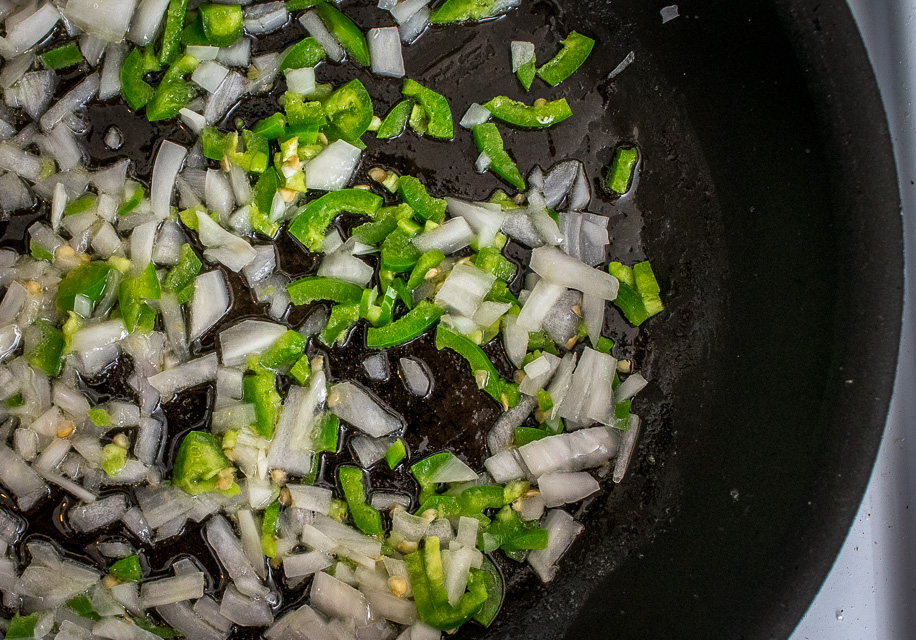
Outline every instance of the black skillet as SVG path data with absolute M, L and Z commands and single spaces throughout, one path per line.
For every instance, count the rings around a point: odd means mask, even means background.
M 568 157 L 583 159 L 596 181 L 618 142 L 638 144 L 643 157 L 635 196 L 612 202 L 597 191 L 590 210 L 611 216 L 612 256 L 629 263 L 649 256 L 660 280 L 667 309 L 636 333 L 613 314 L 606 330 L 618 341 L 617 356 L 632 357 L 653 382 L 636 404 L 646 428 L 628 479 L 573 511 L 587 525 L 550 586 L 503 564 L 511 592 L 491 629 L 463 628 L 464 638 L 786 638 L 807 607 L 836 555 L 864 491 L 883 427 L 895 369 L 902 302 L 902 245 L 897 181 L 884 114 L 869 62 L 848 9 L 841 0 L 682 1 L 679 18 L 663 26 L 659 10 L 666 3 L 641 0 L 526 0 L 520 11 L 484 25 L 430 30 L 404 52 L 409 75 L 446 94 L 459 117 L 468 104 L 501 94 L 523 98 L 509 70 L 509 41 L 533 40 L 541 61 L 553 55 L 564 35 L 574 28 L 599 40 L 589 63 L 557 90 L 538 83 L 528 98 L 567 96 L 576 116 L 548 132 L 508 131 L 505 142 L 524 170 Z M 408 440 L 414 453 L 447 447 L 480 464 L 484 433 L 500 410 L 476 390 L 452 353 L 436 353 L 428 339 L 410 347 L 435 370 L 437 388 L 429 402 L 412 399 L 397 382 L 369 386 L 409 420 Z M 483 198 L 499 185 L 491 175 L 478 176 L 470 169 L 476 152 L 468 134 L 447 145 L 407 135 L 392 144 L 370 144 L 361 175 L 378 164 L 419 175 L 437 193 Z M 138 177 L 148 179 L 156 145 L 163 136 L 188 144 L 192 136 L 174 124 L 154 128 L 119 105 L 93 105 L 88 139 L 93 163 L 103 165 L 124 154 L 134 159 Z M 212 393 L 198 388 L 165 407 L 169 422 L 167 458 L 180 434 L 205 419 Z M 347 66 L 322 68 L 322 81 L 359 77 L 367 83 L 380 111 L 397 101 L 398 85 Z M 151 571 L 164 572 L 176 551 L 198 552 L 218 582 L 218 567 L 193 529 L 177 543 L 147 552 Z M 330 353 L 335 377 L 358 377 L 362 335 L 357 333 L 346 348 Z M 290 241 L 282 239 L 280 264 L 293 276 L 310 272 L 316 264 Z M 30 517 L 32 532 L 62 538 L 49 522 L 66 498 L 59 496 Z M 104 394 L 130 395 L 120 381 L 129 364 L 87 384 Z M 274 96 L 247 103 L 230 115 L 250 122 L 276 109 Z M 273 50 L 304 36 L 297 23 L 255 45 L 255 52 Z M 236 279 L 233 319 L 264 313 Z M 343 6 L 365 28 L 386 23 L 384 13 L 371 6 Z M 128 143 L 116 153 L 100 143 L 110 123 L 124 129 Z M 8 224 L 2 245 L 19 245 L 28 215 Z M 372 472 L 374 487 L 408 486 L 403 474 Z M 606 75 L 632 50 L 636 61 L 612 82 Z M 69 550 L 85 556 L 84 540 L 70 539 Z M 308 311 L 298 310 L 289 319 L 295 327 Z M 299 601 L 299 593 L 284 593 L 285 605 Z

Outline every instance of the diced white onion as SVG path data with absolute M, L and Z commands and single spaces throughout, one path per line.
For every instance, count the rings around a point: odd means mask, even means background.
M 628 422 L 628 427 L 622 437 L 618 454 L 613 471 L 613 483 L 620 483 L 624 478 L 635 450 L 640 430 L 640 418 L 635 414 L 630 414 Z
M 330 59 L 336 62 L 342 61 L 345 55 L 345 51 L 340 44 L 328 30 L 319 16 L 313 11 L 308 11 L 299 18 L 300 22 L 309 34 L 312 37 L 321 45 Z
M 129 28 L 138 0 L 68 0 L 63 13 L 72 23 L 84 31 L 106 41 L 114 43 L 121 42 Z
M 619 285 L 618 280 L 606 272 L 598 269 L 594 269 L 573 258 L 554 247 L 540 247 L 533 250 L 531 255 L 530 268 L 546 280 L 552 283 L 581 291 L 586 294 L 600 297 L 605 300 L 612 300 L 616 298 Z
M 459 123 L 460 126 L 467 129 L 471 129 L 474 125 L 483 124 L 489 121 L 491 114 L 487 109 L 478 103 L 475 102 L 470 105 Z
M 545 503 L 548 508 L 579 501 L 598 491 L 600 487 L 597 481 L 590 474 L 583 472 L 574 472 L 572 473 L 551 473 L 543 475 L 538 478 L 538 486 Z
M 367 38 L 373 74 L 397 78 L 405 77 L 405 72 L 399 32 L 396 27 L 372 28 L 367 34 Z M 405 0 L 400 6 L 412 3 L 425 5 L 428 0 Z
M 99 100 L 107 100 L 120 94 L 120 83 L 120 69 L 127 55 L 127 47 L 125 42 L 111 44 L 106 48 L 98 96 Z
M 247 80 L 237 72 L 233 71 L 228 73 L 215 91 L 208 98 L 203 114 L 208 124 L 216 124 L 242 96 L 247 89 Z
M 432 230 L 419 234 L 412 239 L 414 246 L 422 253 L 437 249 L 448 255 L 468 246 L 474 239 L 474 233 L 467 221 L 463 218 L 453 218 Z
M 288 91 L 305 95 L 310 94 L 315 91 L 316 83 L 314 68 L 310 67 L 296 69 L 287 69 L 284 73 L 286 78 Z
M 424 32 L 428 25 L 431 12 L 428 6 L 424 6 L 417 11 L 405 22 L 399 25 L 399 34 L 402 41 L 406 44 L 411 44 Z
M 512 72 L 517 73 L 521 68 L 535 57 L 535 47 L 533 43 L 525 41 L 512 41 L 510 45 L 511 50 Z
M 328 405 L 335 414 L 341 419 L 371 436 L 380 437 L 393 432 L 401 428 L 401 421 L 380 406 L 378 402 L 365 391 L 352 382 L 343 382 L 330 388 L 328 395 Z
M 229 69 L 213 61 L 206 61 L 199 65 L 192 74 L 191 79 L 197 84 L 210 93 L 215 93 L 229 72 Z
M 324 149 L 304 166 L 306 177 L 306 188 L 311 189 L 330 191 L 340 190 L 346 186 L 358 164 L 361 156 L 361 150 L 343 140 L 337 140 Z
M 572 517 L 563 510 L 553 509 L 547 515 L 542 523 L 541 527 L 548 530 L 548 545 L 546 549 L 532 551 L 529 555 L 528 560 L 535 572 L 543 582 L 550 582 L 555 575 L 557 570 L 556 564 L 582 530 L 583 526 L 575 521 Z
M 150 377 L 148 382 L 165 398 L 177 392 L 215 379 L 217 370 L 217 358 L 214 353 L 206 356 L 189 361 Z
M 49 131 L 59 122 L 92 99 L 98 91 L 100 86 L 100 75 L 94 72 L 73 88 L 40 117 L 40 126 L 45 131 Z
M 169 0 L 140 0 L 129 30 L 128 39 L 140 46 L 145 46 L 151 42 L 156 35 L 164 17 L 165 11 L 169 4 Z
M 249 355 L 261 353 L 271 345 L 287 331 L 286 327 L 276 323 L 258 320 L 248 319 L 220 332 L 219 339 L 222 364 L 227 367 L 236 366 L 244 363 Z
M 205 583 L 205 576 L 201 571 L 178 576 L 143 582 L 141 586 L 140 598 L 142 606 L 146 608 L 155 607 L 200 598 L 203 594 Z

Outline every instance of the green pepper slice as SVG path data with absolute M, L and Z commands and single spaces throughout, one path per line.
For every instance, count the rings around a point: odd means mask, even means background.
M 489 358 L 479 346 L 466 337 L 451 331 L 440 324 L 437 328 L 435 344 L 438 351 L 447 348 L 453 350 L 465 359 L 471 367 L 471 372 L 478 380 L 478 385 L 496 401 L 509 406 L 515 406 L 519 400 L 518 387 L 501 379 L 495 367 Z
M 309 250 L 313 252 L 321 251 L 327 228 L 339 214 L 345 211 L 351 213 L 372 216 L 379 210 L 383 201 L 382 197 L 365 190 L 357 189 L 344 189 L 339 191 L 330 192 L 319 198 L 310 202 L 289 226 L 289 232 Z
M 389 112 L 382 121 L 376 133 L 377 139 L 390 139 L 395 138 L 401 135 L 406 127 L 415 103 L 410 99 L 406 99 L 397 103 Z
M 184 56 L 169 68 L 146 107 L 147 119 L 152 122 L 175 117 L 177 113 L 196 97 L 198 92 L 196 85 L 184 79 L 185 75 L 194 71 L 199 64 L 197 60 L 190 56 Z
M 53 70 L 57 70 L 78 64 L 84 59 L 78 46 L 75 42 L 71 42 L 46 52 L 38 56 L 38 60 L 46 69 Z
M 354 22 L 334 6 L 327 3 L 320 3 L 315 8 L 316 12 L 330 32 L 340 43 L 344 50 L 361 65 L 367 68 L 370 64 L 370 56 L 367 41 L 364 34 Z
M 439 266 L 445 258 L 444 253 L 440 250 L 436 249 L 422 254 L 416 264 L 411 273 L 406 286 L 409 291 L 414 291 L 418 286 L 424 282 L 429 271 Z
M 406 458 L 407 454 L 406 447 L 402 439 L 398 439 L 387 449 L 384 457 L 389 468 L 393 470 Z
M 61 358 L 65 344 L 63 332 L 44 320 L 37 320 L 34 324 L 40 331 L 39 341 L 25 350 L 25 360 L 32 366 L 43 371 L 53 377 L 59 375 L 61 368 Z
M 650 265 L 648 261 L 636 264 L 632 269 L 618 262 L 610 263 L 608 269 L 610 274 L 617 278 L 619 282 L 619 289 L 617 298 L 613 301 L 632 325 L 639 326 L 649 318 L 661 312 L 664 308 L 659 294 L 660 289 Z
M 76 295 L 86 296 L 94 306 L 102 298 L 107 289 L 112 268 L 109 264 L 102 262 L 89 262 L 70 271 L 59 284 L 57 293 L 56 302 L 58 308 L 63 311 L 73 311 Z
M 127 330 L 132 333 L 135 328 L 140 328 L 142 333 L 147 333 L 153 329 L 155 313 L 145 302 L 145 300 L 156 300 L 161 298 L 161 291 L 154 264 L 150 262 L 139 276 L 121 281 L 118 291 L 119 299 L 119 307 Z
M 476 614 L 487 600 L 488 596 L 484 580 L 479 571 L 472 569 L 469 576 L 467 591 L 462 595 L 455 606 L 449 605 L 447 593 L 444 586 L 439 539 L 435 537 L 428 537 L 425 541 L 424 549 L 405 555 L 404 559 L 411 584 L 418 615 L 425 624 L 442 631 L 455 629 L 463 624 Z
M 276 376 L 271 372 L 261 370 L 253 374 L 246 375 L 243 380 L 243 395 L 245 402 L 253 404 L 255 409 L 256 420 L 252 428 L 266 438 L 272 438 L 277 419 L 281 405 L 281 398 L 276 388 Z
M 321 300 L 331 301 L 340 304 L 351 304 L 358 303 L 362 295 L 362 290 L 359 286 L 335 278 L 319 276 L 309 276 L 290 283 L 287 289 L 293 304 L 302 305 Z
M 168 273 L 163 283 L 163 289 L 175 293 L 180 303 L 187 303 L 193 295 L 193 284 L 195 279 L 201 271 L 202 264 L 190 244 L 185 244 L 180 248 L 178 262 Z
M 375 509 L 366 503 L 366 494 L 364 483 L 363 471 L 357 467 L 342 466 L 337 470 L 342 490 L 352 517 L 357 528 L 368 535 L 381 535 L 383 531 L 380 513 Z
M 159 60 L 163 65 L 170 65 L 177 59 L 180 54 L 181 44 L 181 33 L 183 29 L 187 6 L 187 0 L 170 0 L 166 14 L 166 20 L 160 47 Z
M 434 24 L 440 24 L 471 21 L 477 21 L 496 16 L 506 11 L 507 3 L 502 0 L 448 0 L 430 16 L 429 21 Z
M 306 343 L 305 338 L 298 332 L 289 330 L 281 336 L 266 350 L 260 356 L 259 364 L 268 369 L 276 371 L 286 366 L 294 364 L 302 355 L 305 349 Z
M 137 555 L 131 555 L 117 561 L 109 567 L 109 574 L 118 579 L 124 582 L 140 582 L 142 578 L 142 569 Z
M 353 79 L 340 87 L 324 101 L 324 110 L 331 125 L 335 127 L 341 138 L 348 141 L 358 140 L 368 129 L 373 117 L 373 106 L 371 97 L 363 84 L 357 79 Z
M 204 34 L 211 45 L 219 47 L 227 47 L 235 43 L 243 34 L 243 12 L 240 5 L 229 5 L 201 4 L 199 10 Z
M 279 74 L 288 69 L 297 69 L 315 66 L 326 58 L 326 53 L 319 43 L 313 37 L 307 37 L 288 48 L 282 55 L 279 67 Z
M 548 127 L 558 123 L 572 116 L 572 112 L 565 98 L 548 102 L 542 105 L 530 106 L 518 101 L 513 100 L 505 96 L 498 96 L 483 105 L 496 118 L 519 127 L 534 128 Z
M 514 187 L 520 190 L 525 190 L 525 183 L 516 165 L 504 148 L 502 137 L 495 123 L 484 123 L 473 126 L 472 130 L 475 141 L 479 150 L 487 155 L 490 160 L 489 168 L 501 178 Z
M 217 487 L 228 483 L 225 478 L 226 472 L 233 469 L 232 464 L 225 455 L 219 442 L 212 434 L 199 431 L 190 431 L 184 438 L 179 448 L 174 464 L 172 478 L 175 485 L 192 495 L 221 490 Z M 238 493 L 239 487 L 233 482 L 230 488 L 224 491 L 230 493 Z
M 130 108 L 136 111 L 144 107 L 154 95 L 155 89 L 145 81 L 146 74 L 152 70 L 148 68 L 146 56 L 138 49 L 133 49 L 124 61 L 119 73 L 122 95 Z
M 481 624 L 485 627 L 489 626 L 495 618 L 501 606 L 504 592 L 504 584 L 502 576 L 496 566 L 486 557 L 484 557 L 480 570 L 483 581 L 487 591 L 488 598 L 474 616 L 473 619 Z
M 391 347 L 406 343 L 418 337 L 433 325 L 441 316 L 445 312 L 441 308 L 428 301 L 422 301 L 404 316 L 388 325 L 383 327 L 370 327 L 367 332 L 367 347 L 374 349 L 378 349 Z
M 623 147 L 616 150 L 610 167 L 608 171 L 607 182 L 608 189 L 614 193 L 622 195 L 627 192 L 631 184 L 638 158 L 638 153 L 637 149 Z
M 450 107 L 446 98 L 442 95 L 408 78 L 404 83 L 402 91 L 404 95 L 415 99 L 423 109 L 429 119 L 427 130 L 430 136 L 443 139 L 453 139 L 453 121 Z
M 330 346 L 336 343 L 343 343 L 348 335 L 351 328 L 356 324 L 359 319 L 359 303 L 346 305 L 340 304 L 332 307 L 330 315 L 327 324 L 319 336 L 320 340 L 326 345 Z
M 423 184 L 416 178 L 412 176 L 402 176 L 399 180 L 399 189 L 404 202 L 410 206 L 418 215 L 425 219 L 440 224 L 444 221 L 447 204 L 445 200 L 431 196 Z
M 252 228 L 256 231 L 272 239 L 278 232 L 280 227 L 279 223 L 270 219 L 274 197 L 279 187 L 279 176 L 274 168 L 270 167 L 260 175 L 252 191 L 252 199 L 250 209 L 250 216 Z
M 555 86 L 573 74 L 588 58 L 595 44 L 594 40 L 573 30 L 562 42 L 562 48 L 555 57 L 540 67 L 537 71 L 538 76 L 550 85 Z

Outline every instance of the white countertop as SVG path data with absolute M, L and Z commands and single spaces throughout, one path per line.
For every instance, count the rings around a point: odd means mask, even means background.
M 916 181 L 916 122 L 910 112 L 916 99 L 916 0 L 848 0 L 869 52 L 888 115 L 901 188 L 905 240 L 906 284 L 904 319 L 898 372 L 885 435 L 867 492 L 847 540 L 826 582 L 790 640 L 913 640 L 916 636 L 916 288 L 916 188 L 911 181 Z M 868 354 L 862 354 L 863 364 L 867 368 Z

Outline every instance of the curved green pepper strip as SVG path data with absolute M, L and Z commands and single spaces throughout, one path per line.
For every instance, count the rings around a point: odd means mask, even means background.
M 340 87 L 325 100 L 323 106 L 329 122 L 337 131 L 342 139 L 352 141 L 361 137 L 368 129 L 373 117 L 373 106 L 371 97 L 363 84 L 357 79 L 353 79 Z
M 472 374 L 476 377 L 478 371 L 485 372 L 486 377 L 481 388 L 496 401 L 508 406 L 515 406 L 519 399 L 519 392 L 516 386 L 501 379 L 495 367 L 483 350 L 476 344 L 466 337 L 453 332 L 440 324 L 437 328 L 435 343 L 437 349 L 441 350 L 447 348 L 453 350 L 465 359 L 471 367 Z
M 516 74 L 518 79 L 525 91 L 529 91 L 537 72 L 536 62 L 536 58 L 534 54 L 532 54 L 531 58 L 517 69 Z
M 318 276 L 309 276 L 290 283 L 287 288 L 293 304 L 302 305 L 321 300 L 332 301 L 339 304 L 354 304 L 360 301 L 363 290 L 357 285 L 334 278 Z
M 473 617 L 473 619 L 481 624 L 485 627 L 489 626 L 495 618 L 501 606 L 504 592 L 504 584 L 502 576 L 496 566 L 485 556 L 480 569 L 481 574 L 488 596 L 487 600 Z
M 617 149 L 608 172 L 607 179 L 607 185 L 609 190 L 617 194 L 625 194 L 631 184 L 638 158 L 638 152 L 636 148 L 630 148 L 622 147 Z
M 177 59 L 180 53 L 181 38 L 187 7 L 187 0 L 170 0 L 166 15 L 166 20 L 161 43 L 159 57 L 159 61 L 165 65 L 170 65 Z
M 265 510 L 261 526 L 261 537 L 260 535 L 261 549 L 265 556 L 272 558 L 276 557 L 277 551 L 276 538 L 275 536 L 278 524 L 280 511 L 280 502 L 277 500 L 272 503 Z
M 395 138 L 401 135 L 404 131 L 415 103 L 410 99 L 405 99 L 396 104 L 385 117 L 376 133 L 377 139 L 388 139 Z
M 38 60 L 44 68 L 51 70 L 57 70 L 78 64 L 84 59 L 76 42 L 71 42 L 64 45 L 48 51 L 38 56 Z
M 286 130 L 287 120 L 284 114 L 279 112 L 261 120 L 255 125 L 253 131 L 267 140 L 273 140 L 284 135 Z
M 40 337 L 38 343 L 27 347 L 24 357 L 31 366 L 41 370 L 54 378 L 61 373 L 61 358 L 65 344 L 63 332 L 44 320 L 37 320 L 33 325 L 40 330 Z
M 142 571 L 139 560 L 137 555 L 131 555 L 117 561 L 110 566 L 108 571 L 110 575 L 124 582 L 140 582 L 142 578 Z
M 63 311 L 73 311 L 76 295 L 82 295 L 89 299 L 94 305 L 104 296 L 109 283 L 109 277 L 113 269 L 109 264 L 102 262 L 89 262 L 70 271 L 59 283 L 56 299 L 57 307 Z
M 415 99 L 420 105 L 428 117 L 429 121 L 427 128 L 429 135 L 443 139 L 452 139 L 454 134 L 453 121 L 450 107 L 446 98 L 442 95 L 408 78 L 404 83 L 402 91 L 404 95 Z
M 288 69 L 297 69 L 315 66 L 326 58 L 326 53 L 319 43 L 313 37 L 307 37 L 288 48 L 282 55 L 279 67 L 279 74 Z
M 471 21 L 477 21 L 497 16 L 507 11 L 507 3 L 502 0 L 446 0 L 446 2 L 430 16 L 429 23 L 438 24 Z
M 407 454 L 406 447 L 403 440 L 398 439 L 387 449 L 384 457 L 389 468 L 393 470 L 406 458 Z
M 151 122 L 175 117 L 179 111 L 194 99 L 198 93 L 197 86 L 184 79 L 184 75 L 191 73 L 196 69 L 199 63 L 196 59 L 190 56 L 185 56 L 169 68 L 146 107 L 147 119 Z
M 525 190 L 525 183 L 516 165 L 504 148 L 503 141 L 498 129 L 494 122 L 475 125 L 472 129 L 473 135 L 478 148 L 481 152 L 486 154 L 490 160 L 489 168 L 501 178 L 514 187 L 520 190 Z
M 537 71 L 538 76 L 550 85 L 555 86 L 573 74 L 588 58 L 595 44 L 594 40 L 573 30 L 562 42 L 562 48 L 555 57 L 540 67 Z
M 331 311 L 327 324 L 320 334 L 319 338 L 325 345 L 330 346 L 336 343 L 342 343 L 347 337 L 351 328 L 356 324 L 359 319 L 359 303 L 353 304 L 339 304 L 334 306 Z
M 406 286 L 409 291 L 413 291 L 422 284 L 425 279 L 428 272 L 441 264 L 445 257 L 441 250 L 435 249 L 422 254 L 411 273 Z
M 338 191 L 330 192 L 319 198 L 308 203 L 289 226 L 289 232 L 309 250 L 313 252 L 321 251 L 327 228 L 339 214 L 345 211 L 349 213 L 372 216 L 377 213 L 383 202 L 382 197 L 362 189 L 345 189 Z
M 222 491 L 227 494 L 232 495 L 239 493 L 238 485 L 233 482 L 226 490 L 217 488 L 223 484 L 228 485 L 225 472 L 233 468 L 231 463 L 225 455 L 220 444 L 214 436 L 209 433 L 198 431 L 190 431 L 184 438 L 179 448 L 174 464 L 172 478 L 175 485 L 192 495 L 209 492 Z
M 488 599 L 487 589 L 480 571 L 472 569 L 469 576 L 467 590 L 460 598 L 455 607 L 449 604 L 448 595 L 443 583 L 443 575 L 439 539 L 435 537 L 426 537 L 424 549 L 405 555 L 404 559 L 411 584 L 419 618 L 426 624 L 441 631 L 448 631 L 457 628 L 472 618 Z
M 405 220 L 400 220 L 398 228 L 387 236 L 381 246 L 381 269 L 397 273 L 409 271 L 416 265 L 421 255 L 410 240 L 412 236 L 407 233 L 401 225 Z
M 380 513 L 375 509 L 366 503 L 366 493 L 364 485 L 364 478 L 362 469 L 342 465 L 338 470 L 338 474 L 344 496 L 355 524 L 359 530 L 368 535 L 381 535 L 383 531 Z
M 293 365 L 301 357 L 304 352 L 306 344 L 305 338 L 299 332 L 295 331 L 289 330 L 279 338 L 261 354 L 259 361 L 260 365 L 268 369 L 276 371 L 286 366 Z
M 632 269 L 618 262 L 611 262 L 608 268 L 609 273 L 618 279 L 620 288 L 617 299 L 613 301 L 632 325 L 639 326 L 649 318 L 661 312 L 664 308 L 659 295 L 660 291 L 657 281 L 648 262 L 637 263 Z
M 367 41 L 364 34 L 353 21 L 331 4 L 321 3 L 315 7 L 315 10 L 333 36 L 337 39 L 348 54 L 364 67 L 370 66 L 370 55 Z
M 219 47 L 227 47 L 235 43 L 243 34 L 243 12 L 240 5 L 229 5 L 201 4 L 199 10 L 204 34 L 211 45 Z
M 432 326 L 441 316 L 445 312 L 441 308 L 427 301 L 420 301 L 416 307 L 399 319 L 386 326 L 377 328 L 369 328 L 366 339 L 368 348 L 378 349 L 396 346 L 415 339 Z
M 143 79 L 150 71 L 146 57 L 139 49 L 134 49 L 123 62 L 119 74 L 122 95 L 130 108 L 136 111 L 144 107 L 154 95 L 155 89 Z
M 143 333 L 148 333 L 147 329 L 152 330 L 155 319 L 155 312 L 144 301 L 160 299 L 161 291 L 154 264 L 150 262 L 139 276 L 121 281 L 118 288 L 119 306 L 125 326 L 128 332 L 133 332 L 135 328 L 140 328 Z
M 163 288 L 176 294 L 179 303 L 183 304 L 189 301 L 193 295 L 193 286 L 194 280 L 201 271 L 202 264 L 190 244 L 183 244 L 179 252 L 179 261 L 168 273 L 163 283 Z
M 254 230 L 273 239 L 279 229 L 279 223 L 269 220 L 274 197 L 279 187 L 279 177 L 273 166 L 262 173 L 253 187 L 250 214 L 251 223 Z
M 418 215 L 425 219 L 440 224 L 444 221 L 447 205 L 446 200 L 430 196 L 425 187 L 418 179 L 412 176 L 402 176 L 399 180 L 399 189 L 404 202 L 410 206 Z
M 282 401 L 276 387 L 276 376 L 272 373 L 262 369 L 254 374 L 245 376 L 243 380 L 243 395 L 245 402 L 254 405 L 256 418 L 255 424 L 251 426 L 253 430 L 268 439 L 272 438 Z
M 547 127 L 558 123 L 572 116 L 572 112 L 565 98 L 535 106 L 530 106 L 518 101 L 513 100 L 505 96 L 498 96 L 483 105 L 495 117 L 510 124 L 521 127 L 532 128 Z

